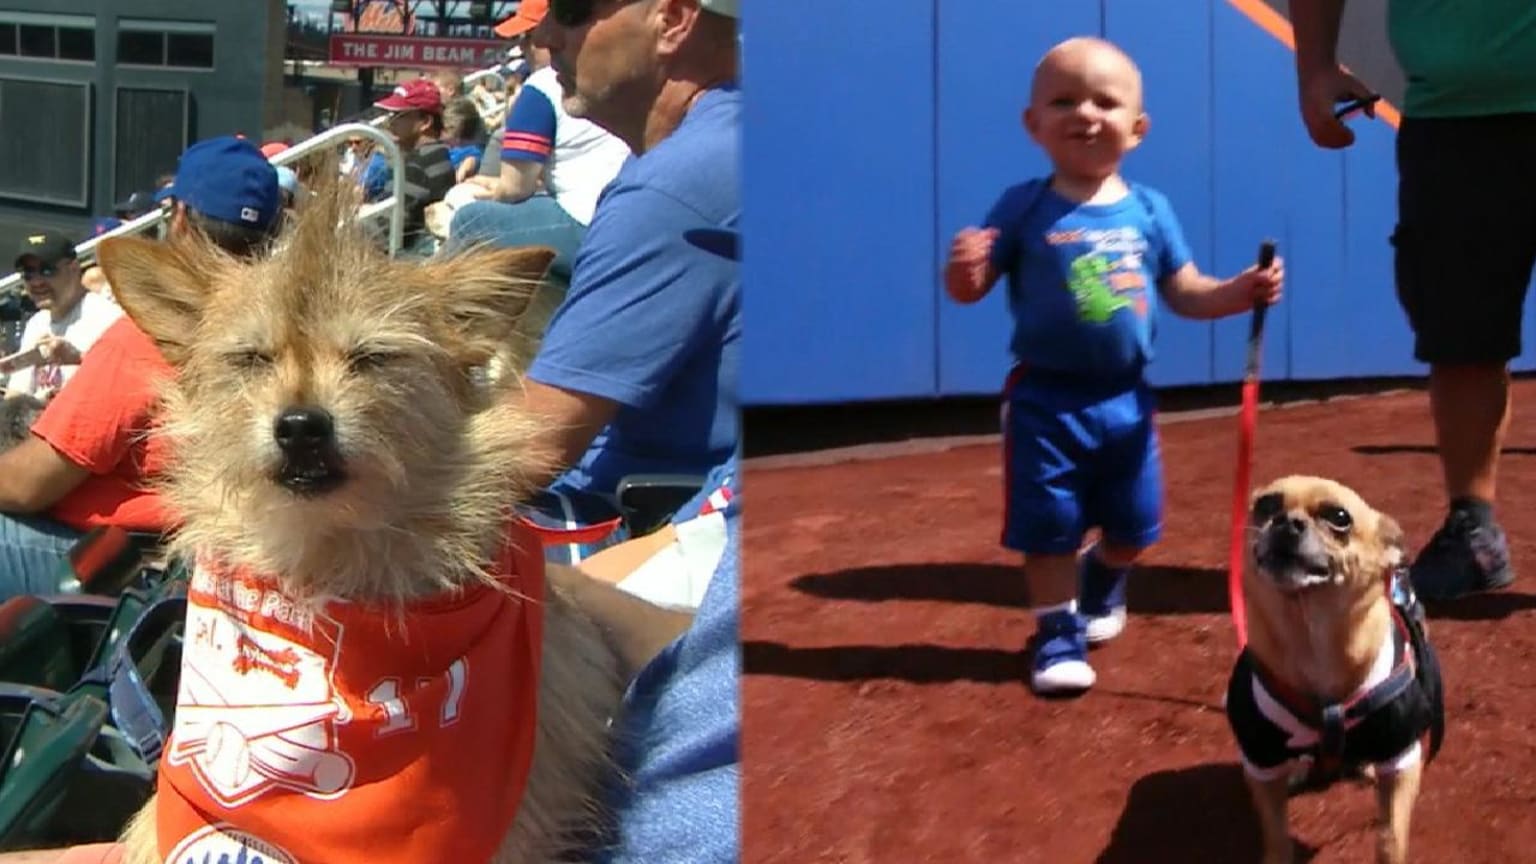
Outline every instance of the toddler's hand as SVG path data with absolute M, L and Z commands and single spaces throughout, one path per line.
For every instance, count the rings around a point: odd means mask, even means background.
M 1271 306 L 1281 300 L 1284 277 L 1284 260 L 1277 256 L 1268 268 L 1262 269 L 1256 266 L 1251 267 L 1234 277 L 1231 283 L 1231 289 L 1234 295 L 1246 308 L 1261 303 Z
M 962 293 L 969 294 L 980 291 L 986 285 L 993 245 L 999 233 L 997 228 L 980 229 L 972 227 L 961 228 L 953 239 L 946 268 L 946 280 L 952 291 L 963 286 Z

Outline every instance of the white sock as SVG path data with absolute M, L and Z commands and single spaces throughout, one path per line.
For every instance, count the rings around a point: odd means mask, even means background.
M 1077 602 L 1075 598 L 1064 603 L 1048 606 L 1036 607 L 1032 610 L 1037 619 L 1044 617 L 1057 612 L 1070 612 L 1075 613 L 1077 608 Z

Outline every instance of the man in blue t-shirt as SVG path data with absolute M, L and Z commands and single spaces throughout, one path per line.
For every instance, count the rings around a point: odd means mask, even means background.
M 551 51 L 569 115 L 586 117 L 614 133 L 636 153 L 602 194 L 576 260 L 568 295 L 554 314 L 527 374 L 523 406 L 548 418 L 552 448 L 564 470 L 550 486 L 560 499 L 563 524 L 596 522 L 613 513 L 611 499 L 623 477 L 639 473 L 702 475 L 737 450 L 740 438 L 736 384 L 742 334 L 738 263 L 708 250 L 709 238 L 735 232 L 741 214 L 738 181 L 740 94 L 735 85 L 737 69 L 736 21 L 729 10 L 715 11 L 721 0 L 704 0 L 679 27 L 643 21 L 660 10 L 651 4 L 626 4 L 595 20 L 560 20 L 558 5 L 535 34 Z M 638 69 L 604 62 L 592 52 L 617 48 L 648 58 L 654 68 Z M 656 38 L 665 30 L 679 43 L 665 51 L 645 46 L 613 46 L 611 39 Z M 567 28 L 583 28 L 583 39 L 571 39 Z
M 741 488 L 738 462 L 734 457 L 709 473 L 702 492 L 673 519 L 681 537 L 693 522 L 724 519 L 726 542 L 690 627 L 646 663 L 627 690 L 617 736 L 616 764 L 622 779 L 607 802 L 615 815 L 613 832 L 592 859 L 603 864 L 654 862 L 735 862 L 739 855 L 739 609 Z

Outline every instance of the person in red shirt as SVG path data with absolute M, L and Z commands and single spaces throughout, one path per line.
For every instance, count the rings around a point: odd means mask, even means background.
M 147 481 L 164 465 L 164 444 L 153 432 L 157 383 L 172 372 L 150 339 L 125 316 L 109 328 L 83 357 L 78 371 L 33 425 L 31 437 L 0 455 L 0 602 L 15 595 L 58 593 L 69 548 L 91 527 L 111 524 L 131 531 L 164 532 L 173 526 L 173 519 Z M 230 136 L 198 142 L 183 154 L 170 193 L 174 201 L 170 233 L 197 232 L 236 256 L 257 253 L 278 229 L 282 201 L 276 171 L 251 143 Z

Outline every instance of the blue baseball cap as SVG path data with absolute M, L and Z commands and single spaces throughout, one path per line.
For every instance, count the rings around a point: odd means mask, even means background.
M 270 228 L 281 211 L 281 201 L 277 172 L 256 147 L 246 140 L 231 135 L 199 141 L 182 154 L 169 194 L 204 216 L 229 223 L 260 229 Z

